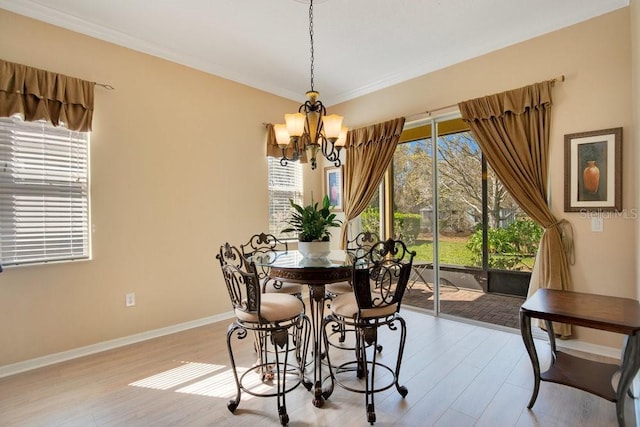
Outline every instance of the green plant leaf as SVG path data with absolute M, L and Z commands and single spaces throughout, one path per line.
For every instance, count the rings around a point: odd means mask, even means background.
M 338 227 L 342 224 L 342 220 L 336 219 L 336 214 L 331 212 L 331 208 L 329 198 L 325 195 L 322 202 L 322 206 L 320 209 L 318 203 L 312 200 L 310 204 L 304 207 L 295 203 L 290 199 L 289 201 L 292 208 L 291 217 L 285 222 L 290 226 L 280 231 L 283 233 L 297 232 L 299 241 L 329 240 L 331 234 L 329 230 L 330 227 Z

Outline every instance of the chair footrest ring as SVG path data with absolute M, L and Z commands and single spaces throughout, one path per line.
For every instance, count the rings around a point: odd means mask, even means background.
M 364 394 L 367 393 L 363 386 L 357 388 L 347 384 L 339 376 L 348 373 L 352 373 L 355 377 L 359 370 L 358 366 L 359 362 L 355 360 L 346 362 L 336 367 L 334 373 L 334 381 L 342 388 L 350 391 Z M 389 383 L 376 387 L 372 390 L 367 391 L 370 393 L 375 393 L 389 389 L 396 384 L 397 379 L 392 369 L 388 366 L 379 362 L 375 362 L 376 368 L 381 368 L 388 372 L 391 375 Z M 368 369 L 369 371 L 374 362 L 367 361 Z M 363 381 L 366 379 L 362 378 L 355 378 Z
M 271 363 L 261 363 L 253 366 L 240 375 L 239 379 L 240 387 L 242 391 L 254 396 L 263 397 L 273 397 L 278 395 L 277 386 L 278 375 L 275 371 L 275 364 Z M 284 392 L 287 393 L 300 385 L 302 381 L 303 377 L 301 370 L 296 365 L 288 364 L 285 366 L 280 365 L 280 375 L 282 380 L 283 374 L 287 387 Z M 275 391 L 269 391 L 259 392 L 255 391 L 257 384 L 263 384 L 275 388 Z M 262 378 L 261 372 L 267 372 L 272 371 L 273 377 L 267 380 Z M 250 374 L 254 375 L 254 378 L 247 378 Z

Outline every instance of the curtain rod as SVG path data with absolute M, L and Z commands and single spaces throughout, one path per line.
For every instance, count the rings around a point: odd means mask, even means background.
M 101 83 L 95 82 L 93 82 L 95 86 L 100 86 L 108 90 L 113 90 L 116 89 L 112 86 L 108 84 Z
M 431 115 L 433 112 L 447 109 L 455 107 L 459 104 L 457 103 L 424 111 L 405 116 L 405 120 L 408 120 L 412 118 L 424 115 Z M 558 82 L 564 82 L 565 80 L 565 75 L 563 74 L 559 76 L 552 79 L 551 80 L 553 83 Z

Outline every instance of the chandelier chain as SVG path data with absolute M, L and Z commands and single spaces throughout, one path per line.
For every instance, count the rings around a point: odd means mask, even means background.
M 282 151 L 281 165 L 286 166 L 288 162 L 300 160 L 306 151 L 313 171 L 317 168 L 317 153 L 321 154 L 336 167 L 341 166 L 340 151 L 345 142 L 347 129 L 342 124 L 343 117 L 335 114 L 327 116 L 326 108 L 318 98 L 319 96 L 314 87 L 314 39 L 313 16 L 313 0 L 309 0 L 309 14 L 310 62 L 310 89 L 306 94 L 307 100 L 298 108 L 298 113 L 292 114 L 285 114 L 286 126 L 282 124 L 273 125 L 277 142 Z M 287 150 L 292 150 L 288 156 Z
M 309 24 L 310 46 L 310 75 L 311 91 L 314 91 L 314 42 L 313 35 L 314 37 L 313 26 L 313 0 L 311 0 L 309 10 Z

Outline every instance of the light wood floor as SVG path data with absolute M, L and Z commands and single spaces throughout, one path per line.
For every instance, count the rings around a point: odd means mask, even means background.
M 247 426 L 278 425 L 275 398 L 253 398 L 245 394 L 234 415 L 225 408 L 229 397 L 234 394 L 225 343 L 228 321 L 214 324 L 48 367 L 0 379 L 0 426 Z M 440 318 L 403 308 L 403 315 L 408 323 L 408 338 L 400 381 L 410 390 L 405 400 L 392 388 L 376 396 L 377 426 L 546 426 L 616 426 L 615 404 L 584 392 L 555 384 L 542 383 L 538 399 L 532 411 L 526 408 L 532 389 L 532 371 L 520 335 Z M 323 408 L 315 408 L 311 402 L 311 394 L 301 385 L 286 396 L 291 426 L 367 426 L 363 396 L 337 387 Z M 254 359 L 251 343 L 248 338 L 239 344 L 239 365 L 249 367 Z M 388 361 L 394 358 L 395 335 L 388 330 L 384 335 L 383 360 Z M 627 426 L 635 425 L 632 399 L 626 398 Z M 537 341 L 540 357 L 548 363 L 548 345 L 543 341 Z M 334 362 L 340 357 L 334 352 Z

